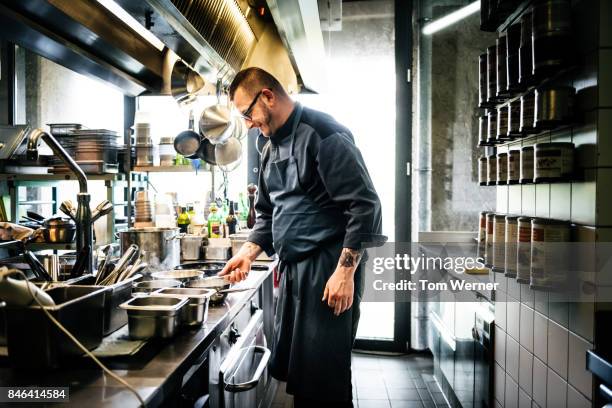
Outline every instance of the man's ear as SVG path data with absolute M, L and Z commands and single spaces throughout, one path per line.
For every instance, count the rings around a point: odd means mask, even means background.
M 265 103 L 270 107 L 274 107 L 277 101 L 276 94 L 275 96 L 274 92 L 268 89 L 263 89 L 262 92 L 262 96 L 264 100 Z

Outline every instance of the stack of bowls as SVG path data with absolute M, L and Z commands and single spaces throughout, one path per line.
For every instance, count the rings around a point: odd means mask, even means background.
M 136 166 L 152 166 L 154 161 L 153 144 L 151 138 L 151 127 L 150 123 L 136 123 L 134 126 L 135 131 L 136 161 Z
M 152 223 L 153 219 L 152 204 L 149 198 L 147 191 L 142 190 L 140 191 L 136 191 L 135 196 L 135 222 L 139 224 L 148 223 Z
M 170 166 L 174 165 L 174 163 L 176 156 L 176 152 L 174 148 L 174 137 L 162 137 L 160 140 L 159 148 L 160 162 L 160 166 Z

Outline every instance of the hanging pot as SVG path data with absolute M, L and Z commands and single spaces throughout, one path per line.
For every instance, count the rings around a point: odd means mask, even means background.
M 193 113 L 191 110 L 189 118 L 189 130 L 183 131 L 176 136 L 174 140 L 174 147 L 177 152 L 187 158 L 192 159 L 198 158 L 197 153 L 200 147 L 201 143 L 201 138 L 199 134 L 193 130 L 194 128 L 194 122 Z
M 231 171 L 235 169 L 239 165 L 242 153 L 242 146 L 238 139 L 231 137 L 227 142 L 223 144 L 219 144 L 215 145 L 215 157 L 218 164 L 221 170 L 226 171 Z
M 226 106 L 221 104 L 217 104 L 204 109 L 200 117 L 199 126 L 201 135 L 209 140 L 213 144 L 221 144 L 226 142 L 233 134 L 235 123 L 232 119 L 230 109 Z

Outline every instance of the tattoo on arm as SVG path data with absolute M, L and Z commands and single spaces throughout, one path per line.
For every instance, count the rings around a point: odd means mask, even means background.
M 355 249 L 344 248 L 342 251 L 339 262 L 339 265 L 345 267 L 356 267 L 360 261 L 363 251 L 353 250 Z
M 240 252 L 242 253 L 250 259 L 253 260 L 260 254 L 263 250 L 260 246 L 254 243 L 250 242 L 245 242 L 245 244 L 241 247 Z

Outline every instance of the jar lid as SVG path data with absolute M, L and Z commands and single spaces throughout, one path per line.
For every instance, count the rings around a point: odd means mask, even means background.
M 516 149 L 515 150 L 511 150 L 509 151 L 509 155 L 520 155 L 520 150 Z
M 501 214 L 495 214 L 494 216 L 495 220 L 505 220 L 506 216 L 507 215 Z
M 497 155 L 495 154 L 491 154 L 493 155 L 488 156 L 488 159 L 496 159 L 497 157 Z
M 488 158 L 483 156 L 479 158 L 479 161 L 487 161 Z
M 498 157 L 500 157 L 507 156 L 508 154 L 504 152 L 500 153 L 499 152 Z
M 486 212 L 486 217 L 489 218 L 494 218 L 495 215 L 497 215 L 493 212 L 488 212 L 487 214 Z
M 531 222 L 532 218 L 527 216 L 519 216 L 518 218 L 518 222 Z
M 539 150 L 544 149 L 566 148 L 574 148 L 574 144 L 570 142 L 552 142 L 548 143 L 539 143 L 535 144 L 535 149 Z
M 534 147 L 530 145 L 531 146 L 525 146 L 521 148 L 521 151 L 533 150 Z
M 517 221 L 519 217 L 518 215 L 508 215 L 505 217 L 506 221 Z
M 532 225 L 565 225 L 569 226 L 571 222 L 567 221 L 557 220 L 553 219 L 537 218 L 533 218 L 531 221 Z

